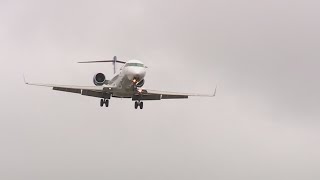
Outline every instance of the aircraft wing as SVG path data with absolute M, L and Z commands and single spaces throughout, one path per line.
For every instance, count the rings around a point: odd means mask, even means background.
M 34 83 L 30 83 L 25 81 L 25 84 L 35 86 L 49 87 L 53 89 L 53 90 L 71 93 L 82 94 L 80 95 L 102 98 L 110 98 L 110 94 L 112 94 L 115 89 L 115 87 L 110 85 L 102 86 L 82 86 L 66 85 L 48 84 Z M 207 97 L 214 97 L 216 94 L 216 88 L 213 94 L 203 94 L 185 93 L 173 92 L 144 89 L 143 90 L 142 88 L 137 90 L 141 93 L 133 94 L 132 96 L 132 100 L 151 100 L 172 99 L 186 99 L 190 97 L 190 96 Z
M 141 93 L 141 95 L 135 95 L 133 96 L 133 100 L 152 100 L 171 99 L 186 99 L 190 97 L 190 96 L 207 97 L 214 97 L 216 94 L 216 88 L 213 94 L 203 94 L 185 93 L 173 92 L 163 91 L 144 89 L 140 89 Z
M 34 83 L 30 83 L 25 81 L 25 84 L 34 86 L 51 87 L 53 90 L 66 92 L 79 94 L 87 96 L 103 98 L 107 98 L 104 96 L 108 96 L 108 92 L 113 91 L 111 90 L 115 87 L 111 86 L 82 86 L 64 85 L 48 84 Z

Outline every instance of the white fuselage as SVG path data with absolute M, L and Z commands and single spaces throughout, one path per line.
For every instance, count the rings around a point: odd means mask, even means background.
M 135 91 L 134 87 L 140 82 L 144 80 L 146 73 L 146 67 L 141 61 L 135 60 L 129 60 L 121 69 L 121 70 L 118 75 L 117 75 L 112 79 L 108 82 L 108 85 L 112 85 L 119 90 L 112 94 L 115 97 L 119 97 L 124 98 L 128 97 L 128 98 L 132 96 L 134 89 Z

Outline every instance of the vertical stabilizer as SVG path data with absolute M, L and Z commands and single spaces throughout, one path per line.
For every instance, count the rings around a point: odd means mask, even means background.
M 114 56 L 113 59 L 114 73 L 115 75 L 116 72 L 116 68 L 117 56 Z

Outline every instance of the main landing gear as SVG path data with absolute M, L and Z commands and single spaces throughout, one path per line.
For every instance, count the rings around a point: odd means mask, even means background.
M 143 109 L 143 104 L 144 106 L 143 102 L 137 101 L 135 103 L 135 109 L 138 109 L 139 106 L 141 108 L 139 109 Z
M 109 100 L 107 99 L 101 99 L 100 104 L 100 105 L 102 108 L 104 104 L 107 108 L 109 105 Z

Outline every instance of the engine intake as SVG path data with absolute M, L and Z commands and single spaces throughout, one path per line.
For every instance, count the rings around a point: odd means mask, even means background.
M 137 85 L 137 87 L 141 87 L 145 84 L 145 80 L 144 79 L 140 81 Z
M 106 78 L 104 74 L 102 73 L 98 73 L 94 76 L 93 81 L 96 86 L 103 86 L 101 85 L 105 84 L 106 80 Z

